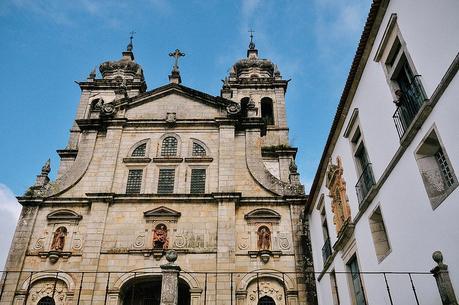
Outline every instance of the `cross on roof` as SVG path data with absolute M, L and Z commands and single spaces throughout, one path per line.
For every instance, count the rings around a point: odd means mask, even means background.
M 253 34 L 255 31 L 254 32 L 251 28 L 248 32 L 250 33 L 250 38 L 249 49 L 255 49 L 255 43 L 253 41 Z
M 173 71 L 178 71 L 179 67 L 178 66 L 178 61 L 179 57 L 181 57 L 185 56 L 185 53 L 183 53 L 178 49 L 177 49 L 173 52 L 169 53 L 169 57 L 170 56 L 175 58 L 175 62 L 173 67 Z

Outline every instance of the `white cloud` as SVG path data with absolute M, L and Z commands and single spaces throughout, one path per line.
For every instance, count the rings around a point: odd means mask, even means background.
M 21 207 L 11 190 L 5 185 L 0 183 L 0 248 L 0 270 L 3 270 L 11 243 L 12 238 L 14 233 L 17 222 L 21 209 Z

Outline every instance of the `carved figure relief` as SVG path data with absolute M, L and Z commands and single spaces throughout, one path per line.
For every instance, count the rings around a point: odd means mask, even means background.
M 258 238 L 257 246 L 258 250 L 270 250 L 271 246 L 271 233 L 268 227 L 264 226 L 261 226 L 258 230 L 257 232 Z
M 167 227 L 163 224 L 158 224 L 153 231 L 153 248 L 156 249 L 168 249 L 168 246 L 169 242 L 167 234 Z
M 328 167 L 326 185 L 329 190 L 329 195 L 332 199 L 332 211 L 334 215 L 333 220 L 334 225 L 335 223 L 336 232 L 339 233 L 345 222 L 349 220 L 351 216 L 349 203 L 348 198 L 346 192 L 346 183 L 343 177 L 343 170 L 341 158 L 337 156 L 337 164 L 333 164 L 331 160 Z
M 280 284 L 274 281 L 264 280 L 259 282 L 259 290 L 257 287 L 256 283 L 250 287 L 248 296 L 249 300 L 249 304 L 258 304 L 258 299 L 264 296 L 268 296 L 272 298 L 278 305 L 284 304 L 283 290 Z
M 40 281 L 31 288 L 30 295 L 31 296 L 27 304 L 36 304 L 40 300 L 45 297 L 51 297 L 55 300 L 56 304 L 65 304 L 66 300 L 67 289 L 64 283 L 60 280 L 56 282 L 53 280 L 48 280 L 44 281 Z
M 53 238 L 51 246 L 51 250 L 60 251 L 61 251 L 64 249 L 66 234 L 67 236 L 67 230 L 66 228 L 62 226 L 63 227 L 58 227 L 54 233 L 53 234 Z

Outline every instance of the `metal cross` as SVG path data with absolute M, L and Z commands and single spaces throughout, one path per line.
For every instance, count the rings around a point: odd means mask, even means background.
M 136 35 L 136 32 L 132 31 L 128 34 L 130 34 L 130 44 L 132 44 L 132 40 L 135 33 Z
M 254 32 L 251 28 L 248 32 L 250 33 L 251 42 L 250 40 L 251 44 L 253 41 L 253 34 L 255 31 Z
M 179 57 L 181 57 L 186 56 L 184 55 L 186 54 L 179 51 L 181 50 L 177 49 L 173 52 L 169 53 L 169 57 L 170 56 L 175 58 L 175 63 L 173 69 L 173 71 L 178 71 L 178 61 Z

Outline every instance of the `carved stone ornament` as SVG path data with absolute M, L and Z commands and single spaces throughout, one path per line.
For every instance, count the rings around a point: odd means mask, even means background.
M 346 182 L 344 181 L 343 172 L 342 162 L 340 157 L 337 157 L 337 164 L 333 164 L 331 160 L 330 161 L 327 172 L 327 176 L 326 185 L 329 190 L 329 196 L 333 199 L 331 204 L 333 215 L 334 213 L 333 222 L 335 225 L 336 231 L 338 234 L 345 223 L 350 220 L 351 215 L 350 208 L 346 191 Z
M 239 237 L 238 248 L 241 250 L 247 250 L 249 247 L 249 238 L 250 238 L 248 234 L 244 234 Z
M 241 106 L 240 105 L 236 103 L 231 103 L 233 104 L 229 104 L 226 109 L 227 109 L 228 114 L 234 115 L 235 114 L 239 113 L 241 109 Z
M 164 250 L 168 249 L 169 242 L 167 228 L 164 224 L 158 224 L 153 231 L 153 248 L 156 249 L 160 249 Z
M 270 297 L 274 300 L 277 305 L 281 305 L 285 304 L 284 301 L 284 293 L 282 288 L 280 284 L 274 281 L 270 281 L 265 279 L 259 281 L 258 288 L 256 282 L 251 286 L 248 292 L 249 304 L 254 305 L 258 304 L 259 298 L 266 296 Z
M 109 116 L 115 114 L 115 106 L 111 103 L 106 103 L 108 104 L 103 104 L 101 109 L 103 114 L 107 116 Z
M 176 122 L 176 113 L 174 112 L 170 112 L 169 114 L 169 111 L 166 115 L 166 123 L 171 124 L 175 124 Z
M 33 286 L 30 290 L 30 300 L 35 304 L 44 297 L 52 297 L 55 301 L 57 305 L 64 304 L 66 303 L 66 299 L 67 289 L 65 285 L 62 281 L 58 280 L 57 282 L 53 279 L 49 279 L 51 280 L 41 281 L 33 285 Z
M 264 226 L 261 226 L 257 231 L 258 238 L 257 245 L 258 250 L 270 250 L 271 246 L 271 233 L 268 227 Z
M 64 227 L 62 226 L 57 228 L 53 235 L 53 238 L 51 246 L 51 250 L 60 251 L 64 250 L 66 235 L 67 237 L 67 229 Z
M 288 238 L 288 234 L 286 233 L 280 233 L 282 234 L 278 234 L 278 245 L 281 250 L 289 250 L 290 248 L 290 243 Z

